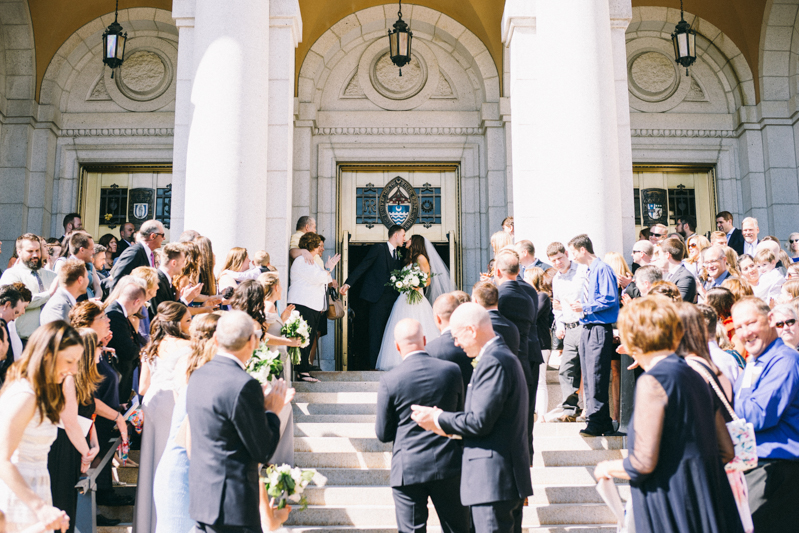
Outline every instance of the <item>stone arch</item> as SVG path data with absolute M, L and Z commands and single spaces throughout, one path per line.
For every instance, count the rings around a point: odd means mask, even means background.
M 759 82 L 761 101 L 786 101 L 795 96 L 799 90 L 799 0 L 768 0 L 764 12 L 759 49 Z
M 70 101 L 74 101 L 73 90 L 79 90 L 81 99 L 91 99 L 94 84 L 101 82 L 107 74 L 106 69 L 102 64 L 102 32 L 114 19 L 114 14 L 110 13 L 97 18 L 86 24 L 70 36 L 61 46 L 47 67 L 42 82 L 40 94 L 40 103 L 51 120 L 57 119 L 61 113 L 67 112 Z M 155 8 L 131 8 L 118 11 L 118 21 L 127 32 L 129 45 L 136 40 L 162 40 L 173 44 L 176 55 L 178 34 L 170 12 Z M 97 69 L 92 80 L 92 87 L 75 87 L 76 80 L 84 74 L 85 69 Z M 120 109 L 130 111 L 149 111 L 154 109 L 138 109 L 133 106 Z M 174 72 L 172 72 L 172 90 L 174 93 Z M 130 45 L 126 50 L 126 58 L 130 56 Z M 121 110 L 110 106 L 108 110 Z
M 298 86 L 299 103 L 314 103 L 318 109 L 321 101 L 321 94 L 328 77 L 336 65 L 349 51 L 362 44 L 385 38 L 386 32 L 396 20 L 396 5 L 392 4 L 363 9 L 340 20 L 329 29 L 313 44 L 305 57 L 299 73 Z M 432 42 L 448 50 L 467 72 L 481 94 L 483 102 L 498 102 L 500 97 L 499 74 L 490 52 L 477 36 L 457 21 L 446 15 L 424 6 L 408 4 L 403 6 L 403 19 L 407 21 L 413 32 L 414 38 Z
M 33 100 L 35 93 L 35 51 L 32 22 L 27 0 L 13 0 L 5 2 L 0 2 L 0 111 L 7 115 L 18 112 L 9 106 L 9 100 Z
M 753 73 L 741 51 L 734 42 L 710 22 L 685 11 L 685 19 L 697 32 L 697 56 L 712 68 L 723 87 L 728 103 L 728 112 L 731 113 L 742 106 L 756 105 L 756 96 Z M 640 37 L 653 37 L 669 41 L 675 25 L 680 19 L 680 10 L 663 7 L 633 7 L 632 12 L 632 19 L 627 31 L 627 41 Z

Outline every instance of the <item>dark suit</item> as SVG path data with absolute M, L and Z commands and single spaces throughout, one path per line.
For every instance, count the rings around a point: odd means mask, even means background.
M 429 355 L 437 359 L 448 361 L 457 364 L 461 371 L 463 383 L 463 390 L 465 391 L 471 379 L 473 371 L 472 361 L 461 347 L 455 345 L 451 330 L 447 329 L 437 338 L 429 342 L 425 347 L 425 349 Z
M 133 373 L 139 362 L 140 352 L 139 336 L 124 313 L 122 306 L 117 300 L 110 304 L 106 310 L 110 323 L 110 328 L 113 334 L 108 346 L 116 351 L 117 361 L 115 366 L 120 375 L 119 382 L 119 403 L 127 403 L 130 398 L 133 384 Z
M 187 411 L 190 422 L 191 440 L 191 457 L 189 475 L 190 503 L 189 512 L 191 519 L 213 531 L 261 531 L 259 508 L 259 463 L 267 463 L 274 452 L 279 440 L 280 422 L 276 414 L 264 411 L 264 397 L 260 384 L 246 373 L 236 360 L 217 355 L 214 359 L 195 371 L 190 378 L 187 389 Z
M 151 319 L 154 318 L 157 313 L 158 306 L 163 302 L 178 301 L 174 287 L 171 281 L 167 275 L 159 269 L 158 272 L 158 288 L 155 296 L 149 301 Z
M 369 346 L 370 368 L 375 368 L 381 345 L 386 325 L 395 301 L 399 293 L 392 288 L 387 286 L 392 271 L 401 268 L 402 262 L 393 258 L 389 251 L 388 243 L 378 243 L 372 246 L 364 259 L 348 277 L 344 284 L 351 286 L 355 284 L 363 277 L 363 283 L 360 293 L 360 298 L 367 304 L 365 307 L 369 316 Z M 405 249 L 399 248 L 399 253 L 403 253 Z
M 466 532 L 469 526 L 468 509 L 462 506 L 458 497 L 462 457 L 461 442 L 424 430 L 411 419 L 411 405 L 432 405 L 451 412 L 460 411 L 463 406 L 463 389 L 461 385 L 461 372 L 455 364 L 431 357 L 422 350 L 408 355 L 401 364 L 381 376 L 377 402 L 376 436 L 382 442 L 393 442 L 390 483 L 393 490 L 398 528 L 400 532 L 421 531 L 426 525 L 428 496 L 432 499 L 444 532 Z
M 669 276 L 668 280 L 676 284 L 680 292 L 683 302 L 694 303 L 697 296 L 697 283 L 696 279 L 684 265 L 681 265 L 674 273 Z
M 464 412 L 442 412 L 437 421 L 447 434 L 462 435 L 464 445 L 460 494 L 463 504 L 471 506 L 472 516 L 476 532 L 495 531 L 521 531 L 522 505 L 524 498 L 533 494 L 529 467 L 530 461 L 527 445 L 527 388 L 520 362 L 498 337 L 486 345 L 467 391 Z M 494 530 L 491 525 L 492 521 L 500 527 Z
M 728 239 L 727 245 L 738 253 L 738 255 L 743 255 L 744 251 L 744 239 L 741 230 L 737 228 L 733 228 L 732 232 Z
M 511 321 L 506 318 L 496 309 L 488 310 L 492 325 L 492 327 L 495 333 L 501 337 L 506 345 L 514 355 L 518 355 L 520 343 L 520 337 L 518 328 Z
M 151 266 L 150 259 L 151 250 L 142 243 L 136 243 L 128 248 L 121 254 L 111 270 L 109 277 L 103 280 L 104 291 L 110 292 L 114 288 L 121 278 L 129 274 L 136 268 L 142 266 Z
M 119 257 L 125 250 L 131 246 L 131 244 L 124 240 L 120 238 L 117 242 L 117 252 L 113 254 L 113 259 L 115 259 Z

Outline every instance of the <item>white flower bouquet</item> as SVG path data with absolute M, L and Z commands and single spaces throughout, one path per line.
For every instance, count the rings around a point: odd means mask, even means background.
M 298 338 L 302 341 L 300 347 L 288 347 L 288 353 L 292 364 L 296 365 L 300 363 L 300 348 L 308 347 L 310 339 L 310 331 L 307 322 L 303 319 L 298 311 L 293 310 L 288 319 L 281 329 L 281 334 L 288 338 Z
M 270 382 L 275 378 L 279 378 L 282 374 L 283 370 L 283 363 L 280 357 L 280 352 L 276 350 L 270 350 L 266 343 L 262 342 L 254 351 L 252 356 L 246 366 L 246 371 L 263 385 L 265 385 Z
M 390 276 L 390 280 L 386 285 L 391 287 L 401 293 L 406 293 L 408 304 L 417 304 L 422 301 L 423 296 L 422 291 L 426 285 L 431 276 L 425 272 L 414 262 L 400 270 L 393 271 Z
M 272 465 L 267 466 L 262 472 L 261 480 L 265 487 L 268 497 L 277 499 L 278 503 L 278 509 L 284 509 L 288 501 L 300 504 L 300 510 L 305 510 L 308 504 L 305 496 L 303 493 L 305 488 L 310 482 L 314 474 L 313 470 L 303 470 L 299 468 L 291 468 L 287 463 L 280 466 Z

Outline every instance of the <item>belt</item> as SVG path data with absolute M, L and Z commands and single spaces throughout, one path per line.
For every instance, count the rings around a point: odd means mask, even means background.
M 579 320 L 578 322 L 570 323 L 564 323 L 564 328 L 567 329 L 573 329 L 579 327 L 580 325 Z

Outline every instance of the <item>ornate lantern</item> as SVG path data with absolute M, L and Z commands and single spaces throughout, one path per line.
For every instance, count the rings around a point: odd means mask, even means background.
M 388 30 L 389 43 L 390 47 L 389 55 L 393 63 L 400 68 L 398 76 L 402 76 L 401 67 L 407 64 L 411 61 L 411 49 L 412 33 L 407 25 L 402 19 L 401 4 L 401 0 L 399 0 L 398 20 L 393 25 L 394 30 Z
M 696 31 L 691 29 L 691 26 L 684 20 L 683 11 L 683 5 L 681 0 L 681 20 L 676 26 L 674 31 L 671 36 L 675 53 L 675 61 L 682 66 L 686 68 L 686 76 L 688 76 L 688 68 L 696 61 Z
M 118 0 L 117 0 L 115 10 L 115 19 L 113 23 L 108 26 L 102 36 L 103 42 L 103 62 L 112 69 L 111 77 L 114 78 L 114 70 L 122 65 L 124 58 L 125 47 L 128 33 L 124 32 L 122 26 L 117 22 L 118 10 Z

